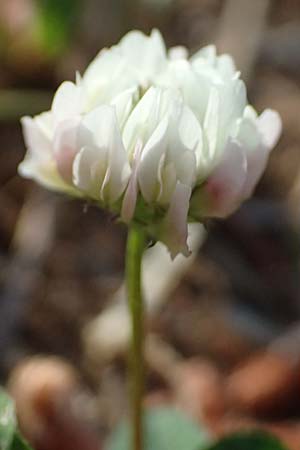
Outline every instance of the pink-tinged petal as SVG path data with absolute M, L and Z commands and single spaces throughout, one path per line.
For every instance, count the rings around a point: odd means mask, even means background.
M 142 149 L 142 142 L 138 141 L 135 149 L 132 170 L 128 185 L 123 199 L 121 213 L 121 218 L 125 223 L 129 223 L 133 216 L 135 210 L 138 192 L 138 171 L 141 157 Z
M 187 243 L 188 230 L 187 223 L 187 219 L 189 208 L 189 204 L 191 193 L 191 189 L 190 187 L 179 182 L 177 182 L 168 210 L 162 224 L 159 239 L 167 246 L 173 260 L 181 252 L 184 256 L 188 256 L 190 253 Z
M 26 147 L 27 147 L 27 153 L 24 159 L 18 167 L 18 171 L 20 175 L 26 178 L 30 178 L 35 180 L 40 184 L 50 189 L 60 191 L 68 192 L 77 195 L 78 193 L 71 186 L 64 182 L 57 170 L 56 163 L 52 149 L 52 143 L 49 136 L 51 135 L 51 118 L 50 113 L 43 113 L 33 119 L 29 117 L 24 117 L 21 119 Z
M 225 217 L 232 213 L 239 205 L 242 199 L 242 195 L 245 182 L 247 178 L 247 160 L 243 150 L 239 143 L 233 140 L 229 140 L 224 151 L 222 159 L 208 179 L 203 188 L 202 201 L 204 198 L 204 205 L 198 205 L 203 208 L 201 211 L 203 216 L 216 217 Z
M 65 120 L 58 124 L 56 128 L 53 141 L 53 145 L 54 155 L 57 165 L 58 171 L 63 178 L 68 182 L 72 183 L 72 169 L 73 163 L 75 156 L 79 150 L 78 143 L 78 129 L 80 122 L 80 116 L 74 118 Z
M 244 185 L 243 192 L 243 199 L 249 198 L 252 194 L 255 187 L 263 173 L 266 167 L 269 155 L 269 149 L 266 147 L 260 144 L 257 148 L 250 152 L 247 152 L 247 178 Z

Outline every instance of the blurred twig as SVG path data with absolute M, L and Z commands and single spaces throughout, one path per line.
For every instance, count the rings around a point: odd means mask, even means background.
M 29 197 L 22 210 L 18 220 L 13 240 L 13 252 L 11 260 L 6 272 L 7 275 L 0 304 L 0 352 L 4 364 L 10 365 L 11 361 L 6 361 L 7 350 L 13 346 L 18 336 L 17 332 L 20 328 L 26 308 L 40 272 L 40 269 L 47 254 L 53 237 L 55 218 L 55 197 L 49 195 L 43 191 L 34 191 Z M 10 356 L 17 357 L 10 350 Z
M 216 44 L 220 53 L 227 52 L 232 55 L 237 65 L 238 69 L 242 71 L 243 79 L 248 81 L 251 76 L 252 70 L 257 57 L 265 25 L 268 9 L 270 5 L 270 0 L 228 0 L 225 4 L 220 20 L 220 24 Z
M 275 353 L 278 353 L 286 357 L 289 357 L 290 360 L 296 364 L 299 364 L 300 360 L 300 352 L 299 348 L 300 340 L 300 322 L 296 322 L 291 326 L 287 330 L 272 341 L 268 347 L 268 350 Z
M 300 20 L 295 20 L 290 22 L 279 25 L 268 30 L 266 37 L 263 42 L 260 59 L 263 64 L 270 65 L 276 68 L 287 70 L 296 75 L 300 74 L 300 54 L 299 50 L 300 44 Z

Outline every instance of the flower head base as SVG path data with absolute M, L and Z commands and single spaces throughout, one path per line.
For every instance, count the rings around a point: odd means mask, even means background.
M 251 195 L 266 165 L 269 154 L 281 134 L 281 118 L 275 111 L 266 110 L 259 116 L 247 102 L 245 85 L 240 79 L 230 55 L 217 56 L 214 46 L 205 47 L 189 59 L 185 47 L 175 47 L 167 51 L 159 31 L 154 30 L 149 37 L 137 31 L 130 32 L 116 46 L 102 50 L 90 65 L 82 77 L 78 75 L 75 83 L 65 82 L 57 89 L 51 110 L 33 118 L 27 117 L 22 118 L 27 154 L 18 171 L 25 177 L 32 178 L 47 187 L 91 200 L 119 214 L 124 222 L 136 221 L 146 227 L 153 237 L 165 242 L 173 256 L 180 252 L 187 254 L 187 221 L 200 220 L 210 217 L 226 217 Z

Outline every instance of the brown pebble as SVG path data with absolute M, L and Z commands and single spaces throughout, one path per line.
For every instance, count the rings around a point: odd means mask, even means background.
M 73 402 L 82 392 L 76 371 L 69 363 L 57 357 L 41 357 L 27 358 L 12 371 L 8 386 L 9 390 L 15 401 L 16 409 L 21 430 L 25 436 L 36 450 L 82 450 L 100 450 L 100 441 L 95 429 L 86 422 L 83 407 L 79 417 L 74 413 Z
M 56 357 L 42 357 L 37 357 L 29 358 L 21 362 L 13 371 L 10 377 L 8 386 L 9 390 L 15 401 L 19 419 L 22 428 L 24 428 L 29 436 L 34 436 L 41 433 L 43 428 L 42 419 L 45 413 L 48 414 L 48 410 L 53 408 L 53 404 L 58 400 L 68 396 L 77 384 L 77 376 L 74 369 L 66 362 Z
M 211 363 L 207 361 L 193 360 L 181 364 L 175 378 L 175 397 L 177 405 L 184 410 L 198 421 L 205 421 L 208 423 L 217 419 L 224 413 L 225 405 L 223 391 L 223 380 L 221 375 L 217 368 Z
M 233 371 L 226 381 L 226 397 L 229 405 L 234 410 L 253 415 L 274 416 L 280 415 L 289 409 L 294 402 L 297 388 L 297 373 L 296 368 L 293 363 L 286 358 L 278 354 L 267 352 L 263 352 L 255 355 L 251 357 L 239 367 Z

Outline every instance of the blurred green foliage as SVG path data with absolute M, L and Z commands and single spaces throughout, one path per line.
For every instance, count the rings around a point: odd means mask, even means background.
M 200 426 L 191 420 L 182 413 L 177 410 L 168 408 L 154 408 L 145 414 L 145 450 L 252 450 L 288 450 L 278 439 L 269 433 L 260 430 L 256 430 L 234 433 L 223 438 L 211 445 L 212 439 L 209 432 L 204 425 Z M 122 423 L 113 433 L 105 450 L 128 450 L 131 448 L 130 441 L 130 429 L 127 423 Z
M 197 425 L 182 413 L 174 409 L 162 408 L 155 408 L 145 413 L 145 450 L 199 450 L 204 448 L 210 440 L 208 436 L 208 432 L 203 430 Z M 107 450 L 127 450 L 131 449 L 130 429 L 127 423 L 122 423 L 112 435 L 108 445 Z
M 288 450 L 279 440 L 272 435 L 268 433 L 258 430 L 254 430 L 256 431 L 239 432 L 228 436 L 222 439 L 207 450 Z
M 31 450 L 31 448 L 24 440 L 20 434 L 17 428 L 17 422 L 14 407 L 13 401 L 12 400 L 3 389 L 0 388 L 0 450 Z
M 34 35 L 42 49 L 46 52 L 48 56 L 55 56 L 63 51 L 68 44 L 71 37 L 74 33 L 74 30 L 77 29 L 76 22 L 80 9 L 80 0 L 35 0 L 36 4 L 37 15 L 35 24 Z

